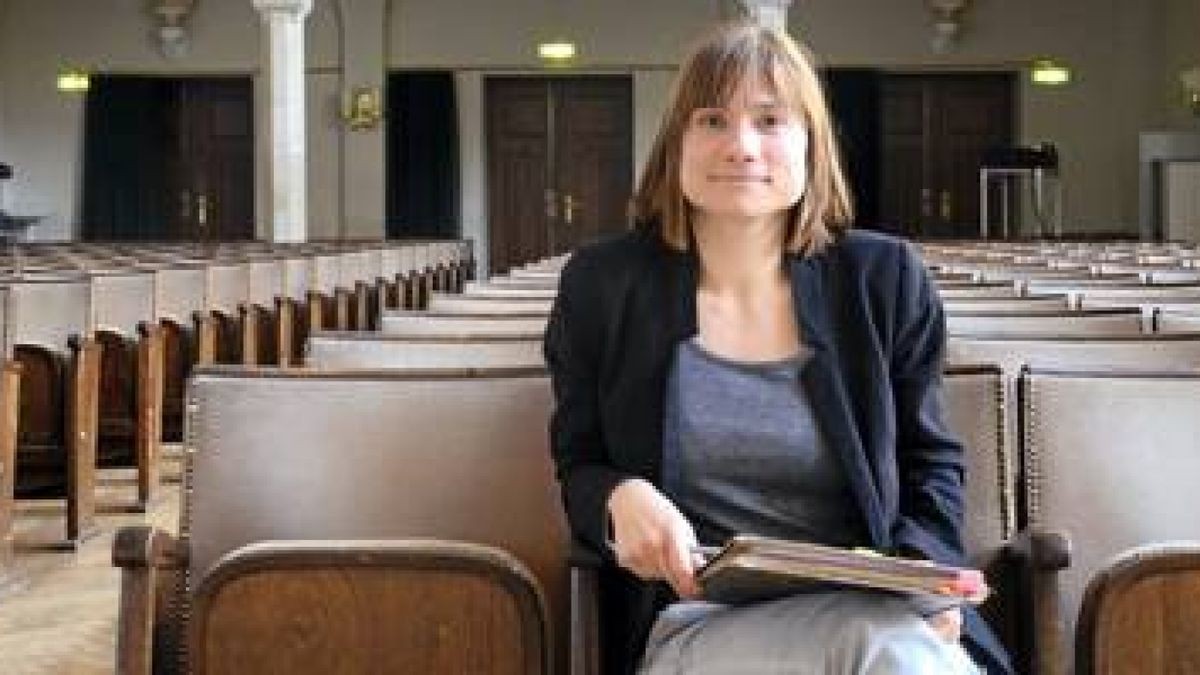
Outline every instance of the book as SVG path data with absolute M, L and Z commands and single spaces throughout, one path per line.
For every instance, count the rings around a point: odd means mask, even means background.
M 730 604 L 771 599 L 799 593 L 838 587 L 855 587 L 907 594 L 923 595 L 975 604 L 983 602 L 989 593 L 983 572 L 925 561 L 894 557 L 863 549 L 845 549 L 815 544 L 748 535 L 737 535 L 717 550 L 696 573 L 705 599 Z

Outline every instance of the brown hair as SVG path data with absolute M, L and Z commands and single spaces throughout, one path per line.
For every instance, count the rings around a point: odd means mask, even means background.
M 799 113 L 806 123 L 809 137 L 807 182 L 802 198 L 791 210 L 785 247 L 792 252 L 810 254 L 826 245 L 837 231 L 847 228 L 854 214 L 826 101 L 810 55 L 784 32 L 747 22 L 722 24 L 697 41 L 676 78 L 667 108 L 630 208 L 635 227 L 654 228 L 667 244 L 682 251 L 688 248 L 690 237 L 690 208 L 680 186 L 679 165 L 683 136 L 694 109 L 725 106 L 744 79 L 755 76 L 771 87 L 784 105 Z

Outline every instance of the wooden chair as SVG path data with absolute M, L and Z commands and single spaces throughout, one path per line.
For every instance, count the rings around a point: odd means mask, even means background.
M 1075 672 L 1079 675 L 1184 675 L 1200 671 L 1200 541 L 1140 546 L 1121 553 L 1092 577 L 1084 593 L 1075 640 Z
M 96 532 L 96 433 L 98 426 L 99 343 L 92 339 L 75 338 L 70 341 L 68 354 L 63 354 L 56 348 L 43 345 L 19 344 L 13 348 L 13 357 L 21 366 L 20 397 L 14 491 L 16 499 L 66 499 L 65 538 L 51 546 L 73 549 Z
M 14 482 L 20 394 L 21 369 L 17 362 L 8 360 L 0 368 L 0 588 L 4 585 L 11 574 L 14 549 L 13 519 L 14 515 Z
M 159 459 L 161 454 L 164 384 L 164 359 L 161 327 L 143 322 L 138 325 L 136 339 L 114 330 L 97 330 L 96 339 L 100 346 L 99 415 L 97 444 L 98 464 L 103 467 L 130 466 L 137 470 L 137 497 L 132 509 L 143 513 L 154 495 L 159 482 Z
M 327 585 L 306 584 L 313 576 L 291 571 L 286 554 L 263 570 L 278 577 L 286 604 L 256 603 L 254 616 L 229 616 L 248 606 L 241 601 L 226 602 L 216 589 L 206 601 L 205 589 L 227 587 L 219 578 L 247 554 L 243 547 L 268 541 L 305 540 L 313 550 L 338 552 L 352 539 L 383 559 L 396 553 L 387 547 L 376 549 L 360 540 L 433 540 L 468 543 L 508 553 L 537 581 L 538 589 L 521 591 L 544 596 L 542 641 L 551 651 L 523 652 L 522 662 L 566 663 L 568 538 L 544 428 L 552 405 L 549 381 L 543 369 L 520 368 L 411 372 L 200 368 L 192 378 L 185 488 L 180 539 L 144 528 L 121 531 L 114 546 L 114 562 L 122 568 L 122 597 L 118 633 L 118 673 L 145 673 L 178 666 L 179 672 L 196 672 L 207 663 L 227 663 L 246 643 L 219 639 L 241 621 L 254 621 L 269 635 L 273 625 L 315 612 L 356 610 L 342 622 L 352 626 L 413 610 L 412 597 L 402 586 L 421 590 L 420 611 L 457 620 L 477 604 L 460 584 L 421 582 L 422 570 L 412 573 L 390 566 L 382 575 L 397 582 L 396 592 L 378 596 L 379 605 L 329 596 Z M 477 656 L 485 647 L 429 638 L 429 624 L 406 621 L 395 626 L 420 631 L 369 644 L 366 657 L 393 664 L 398 647 L 412 648 L 411 663 L 452 656 L 428 651 L 456 650 Z M 259 658 L 268 672 L 322 672 L 329 655 L 315 640 L 274 642 Z M 470 622 L 471 640 L 507 649 L 520 624 L 510 602 L 495 602 Z M 232 585 L 249 593 L 274 581 Z M 527 574 L 509 562 L 513 583 Z M 457 666 L 423 672 L 476 672 Z M 447 639 L 467 629 L 446 626 Z M 344 556 L 324 570 L 348 566 Z M 346 583 L 360 589 L 368 580 L 354 579 Z M 475 555 L 454 555 L 466 565 Z
M 162 440 L 167 443 L 182 443 L 185 407 L 184 403 L 186 382 L 197 360 L 197 342 L 194 327 L 188 323 L 181 322 L 173 318 L 162 318 L 159 322 L 162 339 L 163 367 Z
M 14 493 L 18 499 L 65 499 L 66 505 L 66 539 L 53 542 L 51 546 L 73 548 L 95 531 L 96 441 L 98 424 L 99 344 L 90 335 L 89 284 L 87 276 L 76 273 L 55 273 L 44 275 L 29 275 L 0 284 L 0 318 L 4 324 L 3 349 L 21 364 L 21 390 L 16 459 L 14 470 Z
M 1134 546 L 1177 540 L 1200 540 L 1200 523 L 1194 516 L 1200 508 L 1200 491 L 1195 490 L 1195 477 L 1200 474 L 1200 453 L 1196 453 L 1196 439 L 1200 437 L 1200 372 L 1195 370 L 1168 372 L 1053 370 L 1035 368 L 1022 375 L 1020 387 L 1021 447 L 1025 527 L 1030 532 L 1046 533 L 1061 541 L 1049 555 L 1035 549 L 1030 559 L 1043 562 L 1032 567 L 1034 645 L 1040 673 L 1070 672 L 1070 646 L 1087 581 L 1115 555 Z

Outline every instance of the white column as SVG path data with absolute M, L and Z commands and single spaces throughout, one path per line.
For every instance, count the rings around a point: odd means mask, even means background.
M 742 16 L 752 19 L 761 24 L 783 31 L 787 31 L 787 12 L 793 0 L 735 0 L 736 8 Z
M 269 156 L 266 168 L 270 193 L 266 217 L 271 226 L 270 239 L 276 242 L 304 242 L 307 236 L 306 191 L 305 60 L 304 36 L 305 20 L 312 7 L 312 0 L 252 0 L 254 6 L 262 15 L 264 34 L 262 75 L 266 82 L 269 107 L 265 144 L 258 144 Z

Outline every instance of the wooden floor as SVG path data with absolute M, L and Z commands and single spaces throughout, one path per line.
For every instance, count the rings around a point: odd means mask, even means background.
M 110 565 L 111 545 L 115 530 L 125 524 L 151 524 L 174 533 L 178 526 L 180 489 L 177 483 L 165 484 L 146 514 L 120 513 L 122 507 L 133 503 L 135 494 L 132 470 L 103 470 L 98 493 L 101 508 L 99 532 L 74 552 L 37 551 L 35 546 L 61 539 L 65 516 L 63 503 L 54 501 L 18 503 L 16 529 L 18 548 L 15 579 L 0 590 L 0 673 L 7 675 L 40 674 L 66 675 L 112 673 L 114 669 L 115 633 L 120 572 Z

